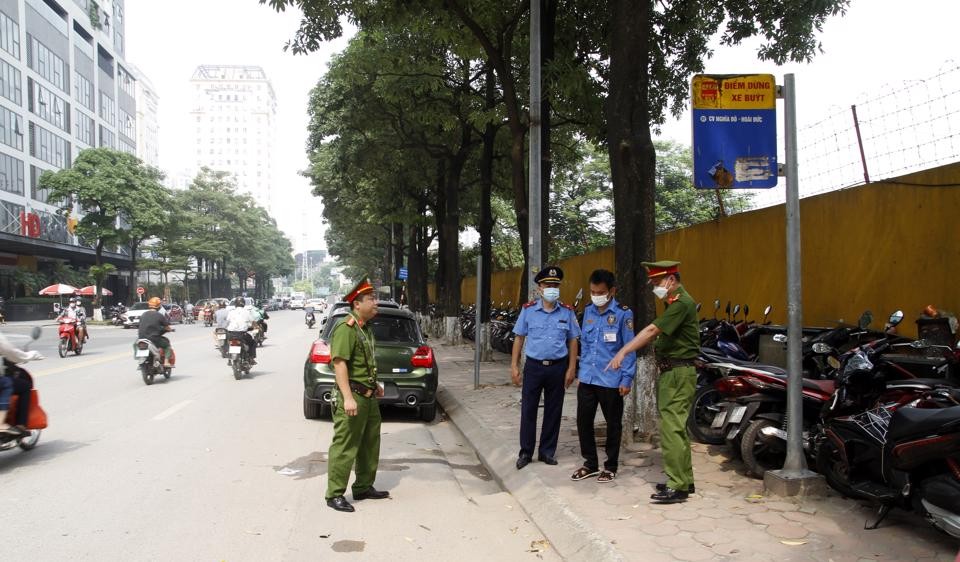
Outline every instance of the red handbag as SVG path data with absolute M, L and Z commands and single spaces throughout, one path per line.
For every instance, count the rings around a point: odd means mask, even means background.
M 39 395 L 36 389 L 32 389 L 30 396 L 30 408 L 26 428 L 30 430 L 36 430 L 45 429 L 48 425 L 46 412 L 41 408 L 39 401 Z M 13 395 L 10 399 L 10 405 L 5 422 L 13 426 L 15 420 L 17 403 L 19 396 Z

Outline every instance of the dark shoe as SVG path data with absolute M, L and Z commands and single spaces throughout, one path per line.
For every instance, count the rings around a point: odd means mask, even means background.
M 666 483 L 657 483 L 655 486 L 657 492 L 663 492 L 668 489 Z M 690 494 L 695 494 L 695 486 L 691 484 L 687 491 L 689 495 Z
M 386 499 L 390 497 L 390 493 L 387 491 L 378 491 L 372 486 L 365 491 L 360 493 L 354 492 L 353 495 L 353 499 L 356 501 L 367 499 Z
M 553 457 L 544 455 L 539 455 L 538 460 L 548 465 L 557 465 L 558 461 Z
M 520 456 L 516 462 L 516 467 L 518 470 L 522 469 L 530 463 L 532 459 L 530 457 Z
M 26 434 L 26 432 L 17 426 L 10 426 L 10 427 L 0 430 L 0 434 L 17 437 L 21 436 Z
M 355 508 L 341 495 L 330 499 L 327 499 L 326 502 L 328 506 L 338 511 L 345 512 L 354 512 Z
M 674 490 L 668 488 L 663 491 L 655 493 L 650 496 L 652 503 L 665 504 L 669 504 L 685 502 L 688 498 L 689 494 L 687 492 Z

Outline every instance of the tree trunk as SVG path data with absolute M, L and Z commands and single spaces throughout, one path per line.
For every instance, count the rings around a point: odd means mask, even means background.
M 436 232 L 438 233 L 438 263 L 435 278 L 435 285 L 436 301 L 442 311 L 443 309 L 443 303 L 446 297 L 446 275 L 447 265 L 442 258 L 445 254 L 448 242 L 443 227 L 447 207 L 446 206 L 445 181 L 446 174 L 445 161 L 439 160 L 437 166 L 436 178 L 437 200 L 438 202 L 435 215 Z
M 447 327 L 446 340 L 451 346 L 461 343 L 462 335 L 457 324 L 459 316 L 461 300 L 461 282 L 459 236 L 459 195 L 462 170 L 466 160 L 467 151 L 463 148 L 460 154 L 450 160 L 446 175 L 445 194 L 444 200 L 445 210 L 440 239 L 446 239 L 446 243 L 438 260 L 444 264 L 445 290 L 441 303 Z
M 646 277 L 641 262 L 655 258 L 655 151 L 650 132 L 650 117 L 648 107 L 648 85 L 651 3 L 626 0 L 612 0 L 610 14 L 610 74 L 606 112 L 608 132 L 608 146 L 614 195 L 615 243 L 615 260 L 620 289 L 617 297 L 634 310 L 636 330 L 640 330 L 654 318 L 655 310 L 650 295 L 645 291 Z M 648 438 L 656 432 L 653 402 L 655 371 L 646 356 L 638 360 L 638 374 L 632 396 L 645 402 L 627 409 L 634 412 L 633 419 L 625 420 L 627 437 L 636 426 L 641 437 Z M 650 352 L 642 349 L 643 356 Z
M 129 279 L 130 279 L 128 290 L 128 294 L 129 302 L 132 302 L 135 297 L 136 293 L 137 256 L 137 250 L 140 242 L 132 242 L 130 248 L 131 254 L 131 267 Z

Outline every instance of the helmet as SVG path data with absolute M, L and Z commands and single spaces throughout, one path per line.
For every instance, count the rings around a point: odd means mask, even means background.
M 234 302 L 234 306 L 240 308 L 246 307 L 245 306 L 245 302 L 243 298 L 241 297 L 237 297 Z
M 159 297 L 153 297 L 148 300 L 148 304 L 149 308 L 154 309 L 159 309 L 161 305 L 161 301 Z
M 227 302 L 225 301 L 220 301 L 219 304 L 219 308 L 222 308 L 220 309 L 226 308 L 227 304 Z

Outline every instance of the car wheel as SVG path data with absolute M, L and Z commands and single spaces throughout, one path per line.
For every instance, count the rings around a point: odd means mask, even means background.
M 307 419 L 319 419 L 323 414 L 323 405 L 311 401 L 304 397 L 303 400 L 303 407 L 304 417 Z
M 422 421 L 427 422 L 431 422 L 435 419 L 437 411 L 437 405 L 435 401 L 433 404 L 419 406 L 419 417 Z

